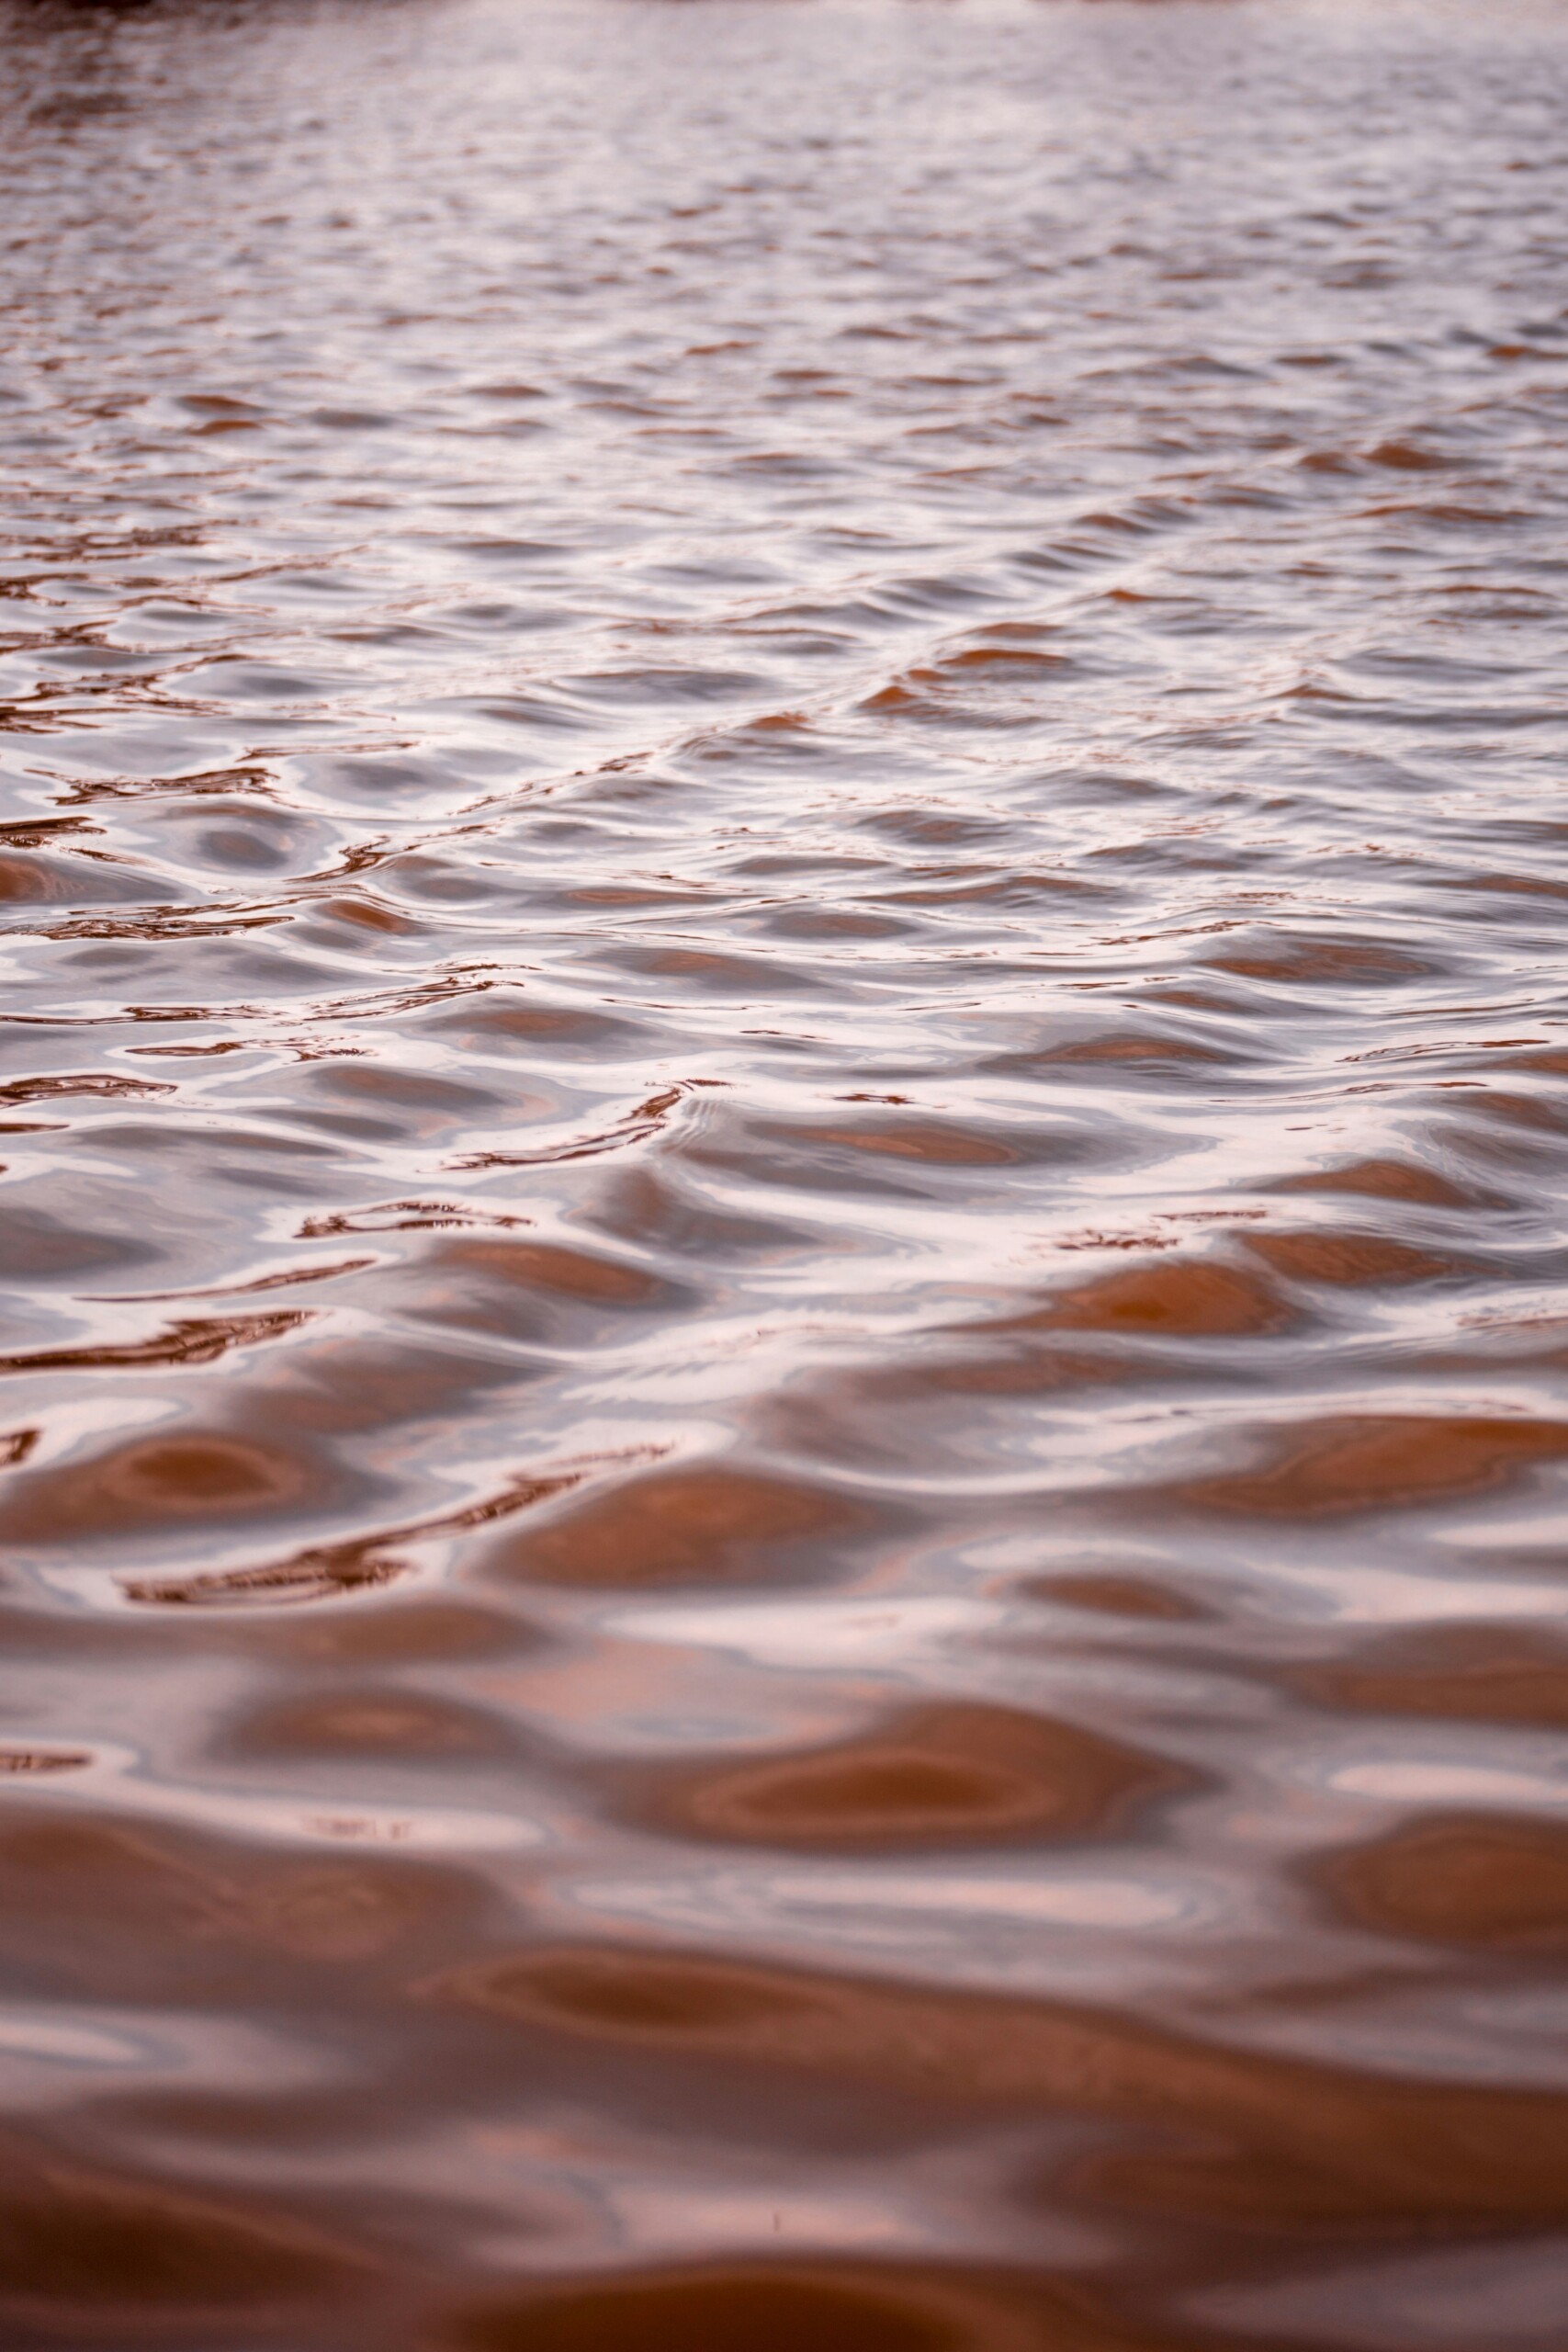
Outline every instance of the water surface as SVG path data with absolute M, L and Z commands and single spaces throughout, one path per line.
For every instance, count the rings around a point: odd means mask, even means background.
M 642 5 L 6 6 L 1 172 L 5 931 L 0 1897 L 5 2341 L 34 2352 L 1550 2352 L 1567 2308 L 1566 1271 L 1568 24 L 1556 6 Z

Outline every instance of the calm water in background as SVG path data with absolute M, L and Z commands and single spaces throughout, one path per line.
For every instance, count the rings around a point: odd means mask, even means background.
M 84 2352 L 1549 2352 L 1568 2309 L 1564 1511 L 1568 1492 L 1568 816 L 1562 595 L 1568 561 L 1568 17 L 1556 6 L 456 5 L 6 12 L 0 157 L 6 970 L 0 1790 L 5 2342 Z

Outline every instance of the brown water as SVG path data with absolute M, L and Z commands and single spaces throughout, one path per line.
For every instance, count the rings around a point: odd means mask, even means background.
M 1542 2352 L 1568 2342 L 1564 1506 L 1568 1491 L 1568 822 L 1562 593 L 1568 571 L 1568 16 L 1544 6 L 504 5 L 59 9 L 8 4 L 3 24 L 6 950 L 0 1917 L 6 2346 L 174 2352 Z

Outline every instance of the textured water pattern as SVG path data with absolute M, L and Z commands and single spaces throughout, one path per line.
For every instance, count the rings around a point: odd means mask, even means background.
M 17 2352 L 1547 2352 L 1568 2312 L 1564 1514 L 1568 1493 L 1568 823 L 1562 594 L 1568 562 L 1568 19 L 1558 6 L 525 5 L 8 10 L 3 28 L 5 947 L 0 1756 L 0 2302 Z

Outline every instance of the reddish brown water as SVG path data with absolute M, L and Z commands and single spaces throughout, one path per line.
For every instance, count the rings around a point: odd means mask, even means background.
M 74 10 L 8 3 L 3 24 L 6 937 L 0 1763 L 0 2276 L 7 2352 L 1558 2352 L 1568 2304 L 1568 1636 L 1562 1615 L 1568 1463 L 1568 818 L 1562 594 L 1568 572 L 1568 19 L 1558 6 L 504 5 Z

